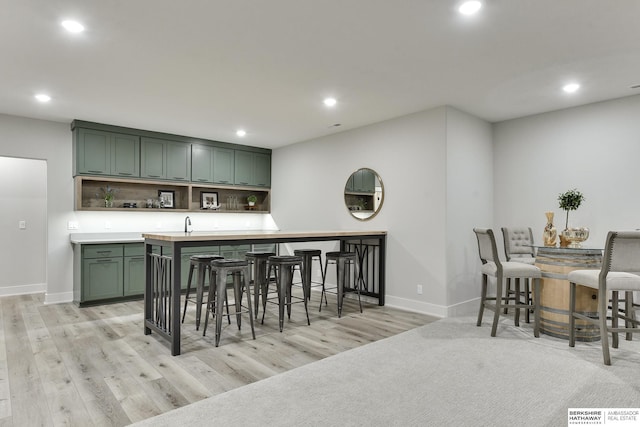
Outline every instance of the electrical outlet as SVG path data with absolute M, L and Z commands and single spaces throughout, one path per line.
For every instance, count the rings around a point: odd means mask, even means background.
M 77 230 L 79 226 L 78 222 L 76 221 L 68 221 L 67 228 L 69 230 Z
M 19 227 L 19 229 L 26 229 L 26 221 L 24 220 L 20 220 L 18 225 Z
M 421 295 L 423 292 L 423 288 L 421 284 L 418 284 L 417 287 L 417 294 Z

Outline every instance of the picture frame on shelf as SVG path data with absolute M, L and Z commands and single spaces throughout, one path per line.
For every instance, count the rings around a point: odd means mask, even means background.
M 158 190 L 158 196 L 160 203 L 160 207 L 163 208 L 171 208 L 171 209 L 175 208 L 175 191 L 171 190 Z
M 220 205 L 218 199 L 218 192 L 200 192 L 200 208 L 204 210 L 215 210 L 219 209 Z

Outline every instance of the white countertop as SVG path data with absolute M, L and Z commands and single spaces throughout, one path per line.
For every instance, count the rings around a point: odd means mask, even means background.
M 142 232 L 113 232 L 111 233 L 74 233 L 70 234 L 70 242 L 73 244 L 95 244 L 118 243 L 134 243 L 138 242 L 143 243 L 144 239 L 142 236 Z

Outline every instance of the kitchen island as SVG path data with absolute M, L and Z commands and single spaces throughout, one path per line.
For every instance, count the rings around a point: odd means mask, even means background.
M 340 250 L 344 250 L 349 245 L 366 245 L 373 241 L 376 247 L 375 253 L 377 270 L 378 288 L 376 292 L 367 294 L 378 299 L 379 305 L 384 305 L 385 285 L 386 231 L 290 231 L 272 230 L 266 231 L 251 230 L 247 231 L 208 231 L 151 233 L 142 233 L 145 243 L 145 282 L 144 313 L 144 334 L 155 332 L 170 341 L 172 355 L 180 355 L 180 340 L 181 254 L 183 248 L 222 245 L 244 245 L 248 244 L 314 242 L 325 241 L 336 241 L 340 243 Z

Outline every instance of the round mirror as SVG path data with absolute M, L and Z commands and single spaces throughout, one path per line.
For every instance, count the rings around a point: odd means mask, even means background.
M 382 181 L 378 174 L 373 170 L 368 168 L 361 168 L 354 172 L 349 178 L 345 186 L 344 194 L 345 204 L 351 215 L 355 218 L 362 221 L 368 220 L 374 217 L 380 210 L 382 206 L 384 198 L 384 190 Z

